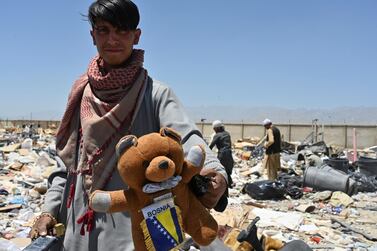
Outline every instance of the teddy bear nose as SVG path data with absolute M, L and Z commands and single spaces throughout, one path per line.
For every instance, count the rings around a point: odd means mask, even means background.
M 164 160 L 160 162 L 159 163 L 158 167 L 161 169 L 168 169 L 169 165 L 169 162 L 166 160 Z

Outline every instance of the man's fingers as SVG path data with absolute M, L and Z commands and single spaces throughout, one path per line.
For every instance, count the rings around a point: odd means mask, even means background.
M 223 189 L 224 185 L 226 189 L 226 182 L 224 177 L 220 174 L 219 174 L 214 177 L 211 178 L 212 182 L 211 182 L 213 187 L 215 190 L 219 189 Z
M 53 233 L 53 223 L 51 219 L 47 217 L 44 217 L 40 218 L 32 229 L 30 233 L 30 237 L 33 239 L 35 239 L 39 237 L 40 236 L 47 236 L 47 234 L 52 235 Z
M 226 185 L 225 180 L 223 183 L 221 180 L 217 180 L 213 182 L 208 183 L 210 184 L 208 187 L 208 192 L 198 199 L 201 201 L 202 205 L 206 207 L 207 208 L 213 208 L 217 203 L 220 198 L 224 193 L 226 189 Z
M 38 231 L 40 236 L 46 236 L 47 234 L 47 229 L 46 228 L 42 228 Z
M 201 201 L 202 205 L 206 207 L 207 208 L 212 208 L 216 205 L 220 198 L 224 193 L 227 187 L 226 180 L 222 175 L 215 170 L 210 168 L 208 169 L 202 169 L 200 173 L 200 175 L 208 177 L 211 180 L 208 184 L 208 188 L 207 193 L 206 193 L 198 199 Z
M 32 229 L 29 234 L 30 238 L 33 240 L 37 238 L 38 237 L 38 233 L 37 229 L 33 228 Z

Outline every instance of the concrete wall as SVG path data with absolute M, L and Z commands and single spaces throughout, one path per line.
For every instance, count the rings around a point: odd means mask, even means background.
M 352 148 L 353 144 L 353 127 L 356 131 L 357 145 L 358 148 L 362 148 L 377 145 L 377 126 L 351 125 L 324 125 L 324 127 L 319 127 L 319 132 L 323 132 L 323 138 L 327 145 L 334 145 L 342 147 Z M 228 123 L 230 124 L 225 124 L 226 130 L 230 132 L 233 141 L 240 139 L 254 137 L 263 137 L 265 133 L 264 127 L 258 124 Z M 275 124 L 280 129 L 282 136 L 285 141 L 303 141 L 313 130 L 312 125 L 304 124 Z M 33 123 L 36 127 L 39 123 L 42 128 L 48 128 L 54 124 L 58 128 L 60 121 L 32 120 L 34 121 L 26 120 L 0 120 L 0 128 L 11 127 L 23 127 L 21 125 Z M 198 128 L 203 134 L 204 137 L 208 142 L 213 132 L 211 123 L 197 123 Z M 318 140 L 322 140 L 322 135 L 318 135 Z
M 333 145 L 343 147 L 352 148 L 353 144 L 353 129 L 355 128 L 356 132 L 357 146 L 359 148 L 363 148 L 377 145 L 377 126 L 351 125 L 326 125 L 318 127 L 319 134 L 317 138 L 318 142 L 323 139 L 328 145 Z M 236 123 L 232 124 L 225 124 L 226 129 L 231 134 L 233 142 L 239 139 L 254 137 L 263 137 L 265 133 L 264 127 L 257 124 L 241 124 Z M 312 125 L 302 124 L 275 124 L 280 129 L 282 136 L 285 141 L 298 141 L 302 142 L 313 130 Z M 209 139 L 213 132 L 211 123 L 198 123 L 198 128 L 202 131 L 204 138 Z
M 0 128 L 15 127 L 22 128 L 23 125 L 28 125 L 32 124 L 34 125 L 32 126 L 37 128 L 38 125 L 43 128 L 48 128 L 52 126 L 59 127 L 60 121 L 39 120 L 31 120 L 33 121 L 27 120 L 1 120 L 0 123 Z

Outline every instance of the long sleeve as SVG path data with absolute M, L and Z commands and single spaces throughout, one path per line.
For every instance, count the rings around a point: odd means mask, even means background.
M 57 162 L 57 166 L 58 166 L 57 170 L 52 173 L 51 174 L 48 179 L 48 189 L 45 198 L 44 204 L 42 208 L 42 212 L 47 212 L 51 214 L 55 217 L 59 216 L 58 215 L 59 209 L 62 202 L 62 196 L 66 182 L 67 182 L 67 172 L 66 167 L 61 159 L 57 156 L 55 158 Z
M 220 137 L 216 134 L 213 138 L 212 141 L 209 146 L 210 149 L 214 149 L 212 148 L 216 145 L 219 138 Z
M 220 163 L 216 156 L 203 139 L 201 134 L 194 122 L 190 120 L 185 111 L 182 105 L 176 96 L 171 89 L 165 86 L 160 84 L 158 87 L 154 96 L 156 97 L 155 113 L 160 124 L 160 127 L 168 127 L 172 128 L 180 133 L 184 142 L 183 147 L 186 155 L 190 148 L 195 145 L 202 145 L 205 147 L 206 155 L 206 159 L 204 164 L 204 168 L 213 168 L 224 176 L 227 181 L 227 176 L 224 167 Z

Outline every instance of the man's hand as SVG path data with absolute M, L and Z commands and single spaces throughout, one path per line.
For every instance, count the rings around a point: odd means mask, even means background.
M 39 217 L 33 225 L 31 230 L 29 233 L 30 238 L 34 240 L 40 236 L 53 235 L 55 235 L 54 229 L 53 228 L 56 223 L 56 220 L 55 220 L 51 217 L 43 215 L 40 217 Z
M 202 196 L 198 197 L 203 206 L 210 209 L 216 206 L 217 203 L 221 197 L 224 193 L 227 187 L 227 183 L 226 180 L 222 174 L 213 169 L 208 168 L 206 169 L 202 169 L 200 173 L 200 175 L 209 177 L 211 180 L 208 185 L 208 192 L 206 193 Z

